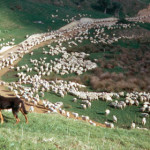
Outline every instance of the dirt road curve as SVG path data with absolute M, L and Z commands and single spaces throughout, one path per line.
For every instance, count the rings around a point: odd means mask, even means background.
M 69 28 L 70 29 L 69 32 L 65 33 L 64 32 L 64 37 L 70 36 L 70 34 L 72 35 L 76 34 L 77 31 L 78 33 L 78 29 L 73 30 L 72 28 L 74 28 L 80 24 L 77 21 L 76 23 L 72 23 L 67 25 L 66 26 L 61 28 L 60 31 L 65 29 L 65 30 Z M 17 53 L 20 48 L 20 45 L 22 44 L 19 44 L 14 47 L 8 50 L 3 53 L 0 54 L 0 60 L 1 62 L 2 58 L 8 58 L 11 52 L 12 53 Z M 8 90 L 7 85 L 1 85 L 0 87 L 1 95 L 7 97 L 12 97 L 16 95 L 12 92 Z M 42 101 L 40 101 L 40 103 L 36 106 L 34 106 L 34 112 L 39 113 L 47 113 L 48 111 L 48 109 L 44 108 L 42 104 Z M 106 19 L 100 19 L 99 18 L 100 22 L 99 24 L 106 25 L 112 25 L 116 23 L 117 21 L 117 20 L 109 21 L 113 19 L 115 18 L 110 18 L 110 20 L 108 18 Z M 35 46 L 28 50 L 28 53 L 34 50 L 49 44 L 55 40 L 48 40 L 46 41 L 41 43 L 36 46 Z M 1 81 L 1 77 L 7 72 L 10 71 L 10 68 L 8 67 L 1 70 L 0 71 L 0 79 Z M 25 104 L 28 111 L 30 107 L 30 106 L 34 105 L 33 104 L 25 101 Z M 97 127 L 98 126 L 107 127 L 103 124 L 99 123 L 95 122 Z M 22 59 L 20 58 L 18 58 L 13 65 L 14 66 Z M 89 21 L 86 19 L 81 19 L 82 23 L 84 24 L 84 21 L 87 22 Z M 80 31 L 84 31 L 88 29 L 84 27 L 80 29 Z M 90 24 L 92 25 L 87 27 L 91 28 L 98 23 L 94 23 L 96 24 Z M 78 120 L 82 120 L 82 119 L 80 116 Z M 72 114 L 70 117 L 73 118 L 74 118 Z M 41 36 L 44 34 L 39 34 L 39 36 Z M 91 21 L 91 19 L 88 20 Z M 36 34 L 35 36 L 37 36 Z
M 1 85 L 0 88 L 1 93 L 0 93 L 2 96 L 9 97 L 13 97 L 16 95 L 13 92 L 9 91 L 6 85 Z M 0 59 L 1 62 L 2 58 L 9 58 L 7 57 L 11 54 L 9 53 L 16 53 L 20 47 L 20 44 L 19 44 L 14 47 L 8 50 L 3 53 L 0 54 L 1 58 Z M 43 107 L 42 103 L 41 102 L 36 106 L 34 106 L 35 112 L 38 113 L 46 113 L 48 110 L 47 109 Z M 36 46 L 35 46 L 28 50 L 28 52 L 30 52 L 36 49 L 44 46 L 49 44 L 54 41 L 53 40 L 50 40 L 43 42 Z M 5 68 L 1 70 L 0 71 L 0 79 L 1 81 L 1 77 L 7 72 L 10 71 L 10 68 L 8 67 L 6 68 Z M 69 36 L 70 34 L 74 35 L 77 30 L 70 30 L 70 32 L 66 33 L 64 33 L 64 36 Z M 107 22 L 102 22 L 102 24 L 110 25 L 111 23 L 111 25 L 116 23 L 116 21 L 107 21 L 109 22 L 105 21 Z M 30 106 L 34 104 L 26 102 L 25 102 L 27 110 L 29 110 Z M 100 126 L 104 127 L 106 126 L 100 123 L 95 122 L 96 124 L 96 126 Z M 18 59 L 17 59 L 13 65 L 14 66 L 22 59 L 20 58 Z M 86 30 L 87 30 L 87 28 L 83 28 L 79 31 Z M 68 28 L 71 29 L 71 25 L 69 23 Z M 93 25 L 89 26 L 91 28 L 95 25 L 91 24 Z M 79 116 L 79 120 L 82 120 L 81 116 L 80 118 Z M 71 117 L 72 118 L 74 118 L 72 114 Z M 65 26 L 65 30 L 67 27 L 68 26 Z M 75 27 L 74 25 L 73 23 L 73 27 Z M 62 27 L 61 29 L 63 29 Z
M 8 90 L 6 86 L 0 86 L 1 95 L 3 96 L 10 97 L 15 97 L 14 93 Z M 48 109 L 43 107 L 42 102 L 41 100 L 36 107 L 35 105 L 34 108 L 34 112 L 37 113 L 47 113 L 48 111 Z M 33 103 L 26 102 L 24 99 L 26 109 L 29 110 L 30 106 L 33 106 Z M 96 125 L 96 126 L 107 127 L 105 125 L 94 121 L 91 121 L 97 124 Z M 75 119 L 73 115 L 72 115 L 70 111 L 70 117 L 68 118 L 72 118 Z M 80 120 L 83 121 L 81 117 L 80 117 L 76 120 Z M 66 117 L 66 115 L 62 115 L 65 117 Z M 87 122 L 89 122 L 88 120 Z

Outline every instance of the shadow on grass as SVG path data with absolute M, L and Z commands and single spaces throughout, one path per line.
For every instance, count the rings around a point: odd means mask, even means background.
M 97 114 L 101 115 L 105 115 L 105 113 L 103 112 L 97 112 Z
M 107 121 L 111 122 L 112 124 L 113 122 L 113 120 L 107 119 Z
M 6 122 L 10 122 L 11 119 L 11 121 L 15 119 L 11 117 L 7 117 L 6 115 L 3 115 L 4 121 L 4 122 L 8 123 Z
M 75 107 L 77 108 L 80 109 L 84 109 L 80 106 Z

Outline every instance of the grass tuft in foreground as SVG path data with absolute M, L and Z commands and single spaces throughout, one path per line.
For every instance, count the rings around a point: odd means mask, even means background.
M 29 125 L 25 124 L 24 118 L 21 114 L 19 117 L 21 120 L 20 124 L 14 125 L 15 121 L 11 113 L 3 113 L 8 122 L 5 121 L 3 125 L 1 125 L 0 144 L 0 150 L 6 149 L 4 150 L 12 149 L 10 150 L 19 149 L 30 149 L 34 150 L 49 149 L 73 149 L 71 150 L 78 149 L 78 150 L 87 149 L 85 150 L 92 149 L 96 150 L 105 149 L 125 149 L 148 150 L 150 146 L 150 138 L 149 140 L 150 132 L 148 131 L 130 130 L 116 129 L 112 129 L 97 127 L 92 126 L 84 122 L 71 119 L 66 119 L 66 118 L 56 114 L 35 114 L 33 113 L 28 115 L 29 121 Z

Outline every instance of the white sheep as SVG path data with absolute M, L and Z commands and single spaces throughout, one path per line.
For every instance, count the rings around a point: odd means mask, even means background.
M 135 129 L 135 125 L 136 126 L 134 122 L 132 122 L 131 127 L 131 129 Z
M 143 118 L 142 121 L 142 125 L 145 125 L 146 123 L 146 118 Z
M 73 98 L 73 102 L 77 102 L 77 98 Z
M 107 117 L 110 113 L 110 110 L 108 109 L 105 110 L 105 114 Z
M 113 122 L 116 123 L 117 123 L 117 118 L 114 114 L 113 116 Z
M 82 108 L 85 109 L 86 109 L 86 105 L 85 104 L 81 104 Z
M 96 126 L 96 122 L 95 124 L 94 122 L 90 120 L 89 123 L 94 126 Z
M 105 122 L 106 127 L 110 128 L 114 128 L 114 124 L 113 123 Z
M 72 113 L 76 120 L 79 116 L 79 114 L 77 113 L 73 113 L 75 112 Z
M 83 116 L 82 114 L 81 118 L 82 116 L 82 120 L 88 121 L 89 120 L 89 116 Z
M 66 114 L 67 119 L 68 118 L 70 117 L 70 113 L 68 111 Z
M 30 105 L 29 112 L 34 112 L 34 108 L 35 107 L 31 106 Z

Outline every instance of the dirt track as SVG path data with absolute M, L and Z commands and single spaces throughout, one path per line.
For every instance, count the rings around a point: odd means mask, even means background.
M 15 96 L 15 94 L 7 89 L 7 87 L 3 85 L 0 86 L 1 95 L 5 96 L 6 97 L 10 97 Z M 34 112 L 39 113 L 47 113 L 48 109 L 44 108 L 42 104 L 42 102 L 41 100 L 37 106 L 34 106 Z M 1 56 L 4 58 L 7 58 L 8 57 L 10 52 L 14 53 L 18 51 L 19 47 L 19 45 L 16 46 L 1 54 L 0 55 Z M 29 51 L 30 52 L 34 50 L 49 44 L 55 40 L 49 40 L 44 42 L 43 42 L 36 46 L 32 47 Z M 10 70 L 8 66 L 7 68 L 5 68 L 1 70 L 0 71 L 0 79 L 1 81 L 1 77 L 7 72 L 11 70 L 11 68 Z M 25 101 L 25 104 L 28 111 L 30 107 L 31 106 L 33 105 L 33 103 L 30 103 Z M 63 35 L 68 36 L 70 34 L 74 35 L 76 31 L 74 30 L 73 30 L 68 33 L 65 34 Z M 99 123 L 95 122 L 97 127 L 98 126 L 107 127 L 103 124 Z M 14 66 L 22 59 L 18 59 L 13 65 Z M 106 25 L 110 24 L 114 24 L 114 22 L 106 22 Z M 70 117 L 70 118 L 74 118 L 72 114 L 70 113 L 71 114 Z M 81 116 L 80 118 L 79 116 L 78 120 L 82 120 Z M 84 29 L 85 28 L 81 29 L 81 31 L 84 30 L 86 30 L 86 28 Z M 70 28 L 70 24 L 68 27 Z M 92 24 L 91 28 L 93 26 Z M 67 27 L 66 25 L 65 28 Z M 104 25 L 104 22 L 103 23 Z
M 7 97 L 15 97 L 15 94 L 13 92 L 9 91 L 6 85 L 5 86 L 3 85 L 0 86 L 1 95 Z M 34 112 L 39 113 L 47 113 L 48 109 L 44 108 L 41 101 L 40 101 L 38 105 L 36 106 L 34 106 Z M 1 57 L 2 55 L 2 58 L 6 58 L 8 57 L 10 52 L 14 52 L 13 53 L 17 52 L 17 51 L 19 47 L 18 45 L 12 48 L 7 51 L 3 52 L 5 53 L 0 54 Z M 32 50 L 37 49 L 46 45 L 51 44 L 49 43 L 53 42 L 53 40 L 50 40 L 43 42 L 36 46 L 35 46 L 29 50 L 29 52 L 34 51 Z M 11 70 L 8 66 L 7 68 L 5 68 L 1 70 L 0 71 L 0 79 L 1 81 L 1 77 L 7 72 Z M 28 111 L 30 107 L 31 106 L 33 105 L 33 103 L 31 103 L 24 101 L 27 109 Z M 105 125 L 97 122 L 95 122 L 97 127 L 98 126 L 106 127 Z M 18 59 L 13 65 L 14 66 L 22 59 Z M 70 118 L 74 118 L 72 114 L 70 112 Z M 82 120 L 83 121 L 81 117 L 79 117 L 78 120 Z M 73 33 L 77 31 L 74 31 L 70 32 L 73 34 L 75 34 Z M 67 37 L 70 33 L 69 33 L 67 34 L 66 35 Z M 82 29 L 85 30 L 87 29 Z
M 150 14 L 150 5 L 145 9 L 143 9 L 139 11 L 137 16 L 141 16 L 139 17 L 145 16 L 149 16 Z M 150 24 L 150 17 L 146 17 L 148 18 L 143 18 L 144 23 L 145 22 L 149 22 Z
M 15 96 L 13 92 L 9 91 L 6 86 L 1 85 L 0 87 L 1 95 L 5 96 L 6 97 L 10 97 Z M 45 113 L 49 110 L 45 108 L 44 108 L 41 101 L 40 102 L 37 106 L 34 106 L 34 112 L 39 113 Z M 16 46 L 1 54 L 0 55 L 1 56 L 4 58 L 7 58 L 8 57 L 10 52 L 14 53 L 18 51 L 19 47 L 19 45 Z M 49 40 L 44 42 L 43 42 L 36 46 L 32 47 L 29 51 L 30 52 L 34 50 L 49 44 L 52 42 L 53 42 L 53 40 Z M 7 68 L 3 68 L 5 69 L 0 70 L 0 81 L 1 79 L 1 78 L 4 74 L 10 70 L 9 67 Z M 26 107 L 28 111 L 30 107 L 30 106 L 34 105 L 33 104 L 25 101 Z M 71 33 L 73 36 L 76 31 L 74 30 L 73 30 L 70 32 L 65 34 L 65 36 L 67 36 Z M 103 124 L 95 122 L 97 126 L 107 127 Z M 13 65 L 14 66 L 22 59 L 18 59 Z M 114 22 L 106 22 L 106 25 L 110 24 L 114 24 Z M 82 119 L 80 116 L 78 120 L 82 120 Z M 83 30 L 87 30 L 83 28 L 82 30 L 81 28 L 81 32 Z M 72 114 L 70 117 L 73 118 L 74 118 Z M 70 28 L 70 24 L 68 27 Z M 65 28 L 67 27 L 66 25 Z
M 6 86 L 0 86 L 1 95 L 3 96 L 10 97 L 15 97 L 14 93 L 8 90 Z M 36 107 L 35 105 L 34 108 L 34 112 L 37 113 L 47 113 L 48 111 L 48 109 L 43 107 L 42 102 L 41 100 Z M 29 110 L 30 106 L 33 106 L 33 103 L 27 102 L 24 100 L 25 104 L 27 110 Z M 105 125 L 94 121 L 91 121 L 97 124 L 96 125 L 96 126 L 107 127 Z M 71 118 L 75 119 L 73 115 L 72 115 L 70 111 L 70 117 L 68 118 Z M 76 120 L 79 120 L 83 121 L 81 117 L 80 117 Z M 65 117 L 66 117 L 66 115 L 62 115 Z M 89 122 L 88 120 L 87 122 Z

